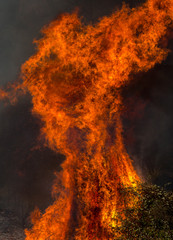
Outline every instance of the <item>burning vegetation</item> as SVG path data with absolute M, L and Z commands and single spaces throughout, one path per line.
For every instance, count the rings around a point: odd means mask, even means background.
M 62 15 L 42 30 L 43 38 L 37 41 L 37 53 L 22 65 L 22 74 L 23 82 L 21 87 L 31 93 L 34 114 L 38 115 L 44 124 L 41 131 L 51 149 L 65 155 L 66 159 L 63 163 L 61 172 L 56 173 L 56 179 L 52 191 L 54 198 L 53 204 L 46 209 L 43 215 L 38 209 L 32 213 L 33 228 L 26 231 L 26 240 L 59 240 L 72 239 L 81 240 L 85 239 L 98 240 L 116 239 L 118 235 L 114 230 L 116 226 L 122 224 L 117 220 L 117 213 L 121 210 L 139 203 L 138 199 L 122 193 L 122 189 L 128 187 L 136 188 L 140 180 L 132 165 L 132 162 L 126 151 L 123 141 L 123 129 L 121 115 L 123 108 L 121 93 L 122 88 L 133 80 L 133 76 L 139 72 L 148 70 L 165 59 L 169 51 L 166 47 L 165 37 L 172 28 L 173 12 L 173 0 L 150 0 L 138 8 L 130 9 L 124 5 L 122 9 L 114 13 L 109 17 L 105 17 L 93 26 L 85 26 L 76 13 Z M 2 96 L 6 96 L 4 91 Z

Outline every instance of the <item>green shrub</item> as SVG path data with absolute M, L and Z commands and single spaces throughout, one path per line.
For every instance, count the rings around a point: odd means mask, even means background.
M 117 221 L 121 220 L 121 226 L 116 226 L 113 230 L 116 236 L 117 231 L 120 236 L 113 239 L 126 240 L 148 240 L 152 239 L 156 240 L 169 240 L 173 239 L 173 192 L 169 192 L 158 186 L 145 183 L 140 183 L 137 188 L 123 188 L 123 193 L 128 200 L 128 197 L 133 197 L 134 199 L 138 199 L 137 203 L 133 206 L 129 207 L 128 203 L 125 209 L 118 213 Z

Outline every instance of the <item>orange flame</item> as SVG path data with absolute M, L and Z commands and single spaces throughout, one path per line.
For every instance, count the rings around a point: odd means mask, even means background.
M 164 59 L 169 51 L 161 44 L 161 40 L 166 34 L 167 29 L 172 27 L 173 13 L 173 0 L 150 0 L 145 4 L 133 10 L 124 5 L 121 11 L 116 12 L 109 17 L 105 17 L 94 26 L 84 26 L 81 22 L 76 13 L 63 15 L 42 30 L 44 37 L 37 42 L 37 53 L 28 60 L 22 67 L 23 85 L 32 95 L 33 107 L 33 112 L 39 115 L 44 123 L 42 133 L 48 142 L 50 147 L 65 154 L 66 159 L 62 165 L 62 171 L 57 174 L 57 179 L 53 189 L 55 200 L 53 204 L 47 208 L 43 215 L 37 210 L 33 215 L 33 228 L 26 231 L 26 240 L 45 239 L 56 240 L 74 239 L 79 240 L 88 239 L 99 240 L 114 239 L 111 229 L 115 226 L 114 219 L 117 209 L 123 208 L 125 203 L 120 194 L 119 187 L 124 186 L 135 186 L 139 178 L 133 168 L 131 160 L 126 152 L 123 142 L 121 116 L 121 88 L 130 81 L 132 75 L 140 71 L 146 71 Z M 131 200 L 128 204 L 134 204 Z

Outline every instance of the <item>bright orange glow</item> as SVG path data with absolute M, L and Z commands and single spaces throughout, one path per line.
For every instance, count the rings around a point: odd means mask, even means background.
M 53 193 L 55 197 L 54 203 L 46 209 L 43 215 L 37 210 L 33 214 L 33 228 L 26 231 L 26 240 L 63 240 L 67 239 L 84 240 L 101 240 L 114 239 L 112 228 L 115 224 L 113 219 L 116 214 L 116 210 L 124 207 L 124 201 L 118 189 L 123 186 L 135 186 L 139 180 L 123 143 L 123 129 L 121 119 L 122 102 L 121 97 L 121 87 L 129 82 L 132 75 L 140 71 L 147 71 L 166 57 L 168 50 L 161 45 L 161 40 L 166 34 L 167 29 L 172 26 L 173 12 L 173 0 L 149 0 L 146 4 L 132 10 L 125 6 L 120 11 L 116 12 L 109 17 L 105 17 L 94 26 L 84 26 L 81 22 L 76 13 L 63 15 L 42 30 L 44 37 L 37 41 L 37 52 L 22 66 L 23 88 L 27 89 L 32 96 L 33 106 L 33 112 L 40 116 L 44 124 L 42 132 L 51 148 L 64 154 L 67 158 L 62 165 L 62 171 L 57 174 L 57 179 L 53 187 Z M 129 199 L 129 204 L 133 204 L 133 200 Z

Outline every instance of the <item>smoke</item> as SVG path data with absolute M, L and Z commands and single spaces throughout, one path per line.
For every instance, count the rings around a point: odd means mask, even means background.
M 33 39 L 38 37 L 38 33 L 42 26 L 46 24 L 56 17 L 60 12 L 70 10 L 69 6 L 68 1 L 51 0 L 49 1 L 45 0 L 41 1 L 37 0 L 38 1 L 30 0 L 32 1 L 20 0 L 9 0 L 5 1 L 1 1 L 0 4 L 1 13 L 0 18 L 1 30 L 1 40 L 0 38 L 1 52 L 0 60 L 1 66 L 1 72 L 0 74 L 1 84 L 6 82 L 13 81 L 18 75 L 20 71 L 20 67 L 23 62 L 33 53 L 33 47 L 32 43 Z
M 39 120 L 31 114 L 31 109 L 32 105 L 30 102 L 30 98 L 25 96 L 26 97 L 20 97 L 19 102 L 15 105 L 11 106 L 11 105 L 6 106 L 1 112 L 0 125 L 0 152 L 1 156 L 0 165 L 0 208 L 5 208 L 10 209 L 16 212 L 24 224 L 26 218 L 29 214 L 31 210 L 37 206 L 42 209 L 46 207 L 48 203 L 51 203 L 51 188 L 54 178 L 53 172 L 60 170 L 60 165 L 64 160 L 64 156 L 55 153 L 41 143 L 41 139 L 39 139 L 39 130 L 41 124 Z
M 134 160 L 142 175 L 146 178 L 151 178 L 151 181 L 159 185 L 163 185 L 169 182 L 171 183 L 170 188 L 173 189 L 173 170 L 172 166 L 173 152 L 172 146 L 173 138 L 173 128 L 172 124 L 173 120 L 173 81 L 172 83 L 173 75 L 172 65 L 173 55 L 171 52 L 168 58 L 163 64 L 157 66 L 153 69 L 146 73 L 136 77 L 136 81 L 134 82 L 124 90 L 124 99 L 127 109 L 127 118 L 124 116 L 125 128 L 125 137 L 127 149 Z M 171 48 L 173 50 L 172 45 Z

